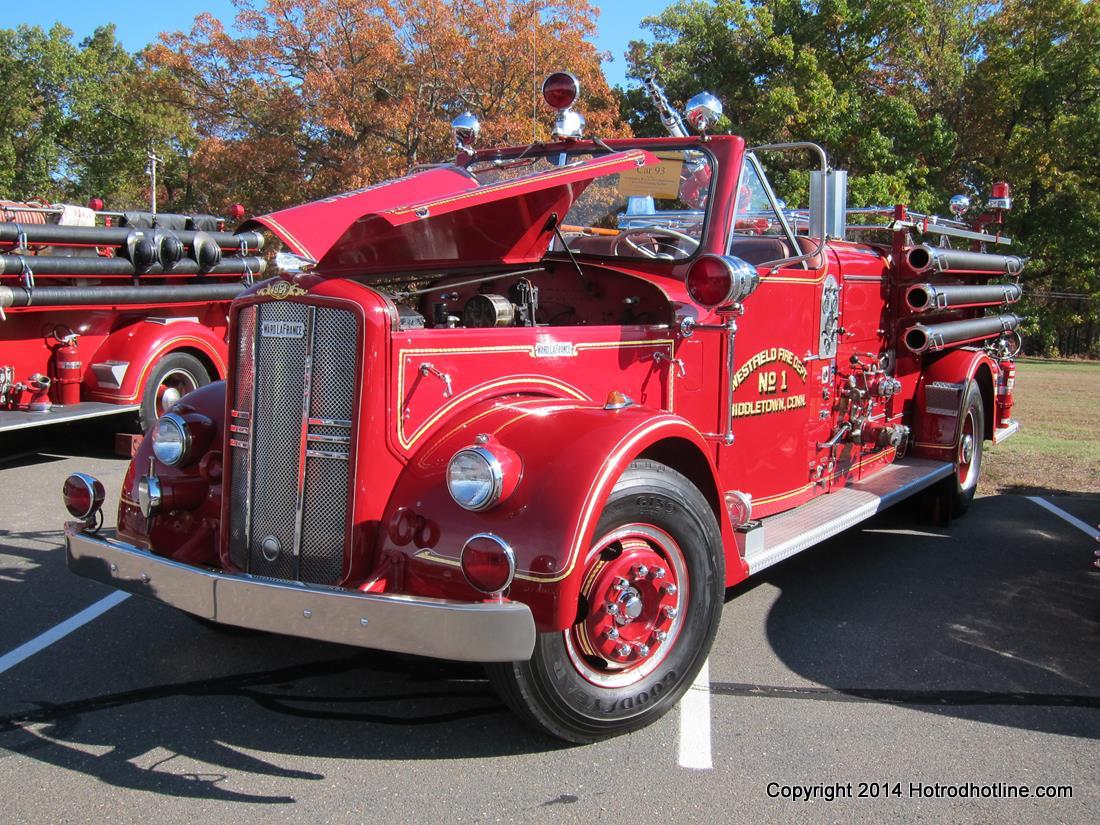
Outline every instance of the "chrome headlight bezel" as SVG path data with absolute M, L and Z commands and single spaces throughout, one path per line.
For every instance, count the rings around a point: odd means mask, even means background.
M 188 424 L 180 415 L 173 413 L 167 413 L 157 420 L 151 434 L 153 452 L 158 461 L 168 466 L 182 466 L 190 457 L 192 449 L 192 437 Z M 168 427 L 178 431 L 179 440 L 170 442 L 161 440 L 162 429 L 166 431 Z M 171 447 L 178 443 L 179 447 L 179 453 L 167 451 Z
M 446 480 L 448 491 L 455 503 L 467 510 L 474 512 L 480 512 L 491 508 L 501 500 L 504 483 L 504 472 L 501 462 L 491 450 L 482 446 L 472 446 L 458 450 L 448 463 Z M 460 491 L 456 491 L 455 475 L 457 462 L 473 460 L 484 474 L 474 482 L 481 484 L 481 493 L 475 496 L 463 495 Z

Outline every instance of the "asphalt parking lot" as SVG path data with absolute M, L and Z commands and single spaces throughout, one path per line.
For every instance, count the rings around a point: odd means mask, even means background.
M 61 545 L 60 483 L 73 470 L 92 472 L 107 484 L 110 523 L 126 463 L 110 455 L 105 428 L 84 426 L 5 442 L 0 475 L 0 781 L 4 789 L 0 822 L 414 822 L 602 821 L 661 822 L 847 822 L 866 819 L 915 822 L 1096 822 L 1100 792 L 1100 571 L 1090 570 L 1093 540 L 1070 521 L 1021 495 L 983 498 L 948 529 L 921 527 L 903 506 L 730 590 L 708 677 L 678 709 L 645 731 L 592 746 L 570 748 L 527 731 L 497 700 L 476 668 L 260 634 L 227 636 L 171 610 L 131 596 L 66 634 L 44 635 L 111 594 L 109 589 L 68 574 Z M 1093 529 L 1100 519 L 1100 498 L 1052 494 L 1043 499 Z M 1004 798 L 1016 787 L 1059 792 L 1063 798 Z M 957 798 L 960 785 L 980 798 Z

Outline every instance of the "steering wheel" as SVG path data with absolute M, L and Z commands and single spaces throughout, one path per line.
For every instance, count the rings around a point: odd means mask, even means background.
M 611 254 L 620 255 L 620 247 L 624 244 L 643 256 L 648 258 L 670 260 L 689 256 L 699 245 L 699 241 L 691 236 L 670 228 L 652 225 L 634 227 L 621 230 L 611 245 Z M 646 240 L 654 246 L 653 250 L 634 241 L 631 236 L 644 234 L 649 236 Z M 689 243 L 691 247 L 687 254 L 675 242 L 682 241 Z M 659 251 L 663 245 L 675 250 L 676 255 Z M 666 236 L 664 240 L 659 236 Z

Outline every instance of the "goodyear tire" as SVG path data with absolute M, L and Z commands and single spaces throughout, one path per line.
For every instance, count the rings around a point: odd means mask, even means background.
M 156 423 L 157 419 L 181 397 L 191 391 L 209 383 L 211 378 L 206 368 L 200 360 L 188 353 L 177 352 L 166 355 L 158 362 L 149 377 L 144 388 L 138 418 L 142 432 L 146 432 Z
M 650 724 L 672 708 L 690 686 L 709 653 L 719 623 L 724 593 L 724 569 L 721 535 L 712 510 L 699 490 L 681 474 L 652 460 L 633 461 L 614 488 L 594 532 L 596 540 L 584 558 L 580 559 L 582 581 L 577 623 L 565 631 L 539 635 L 531 661 L 488 665 L 490 679 L 504 701 L 527 722 L 556 738 L 584 744 L 624 733 Z

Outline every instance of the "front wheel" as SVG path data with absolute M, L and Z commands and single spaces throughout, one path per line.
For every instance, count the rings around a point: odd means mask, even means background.
M 566 631 L 540 634 L 530 661 L 488 665 L 490 680 L 506 703 L 529 723 L 551 735 L 571 742 L 588 743 L 649 725 L 674 706 L 693 681 L 708 654 L 719 624 L 724 592 L 724 566 L 720 532 L 713 511 L 700 491 L 683 475 L 654 461 L 634 461 L 613 489 L 595 531 L 596 540 L 580 561 L 581 590 L 577 621 Z

